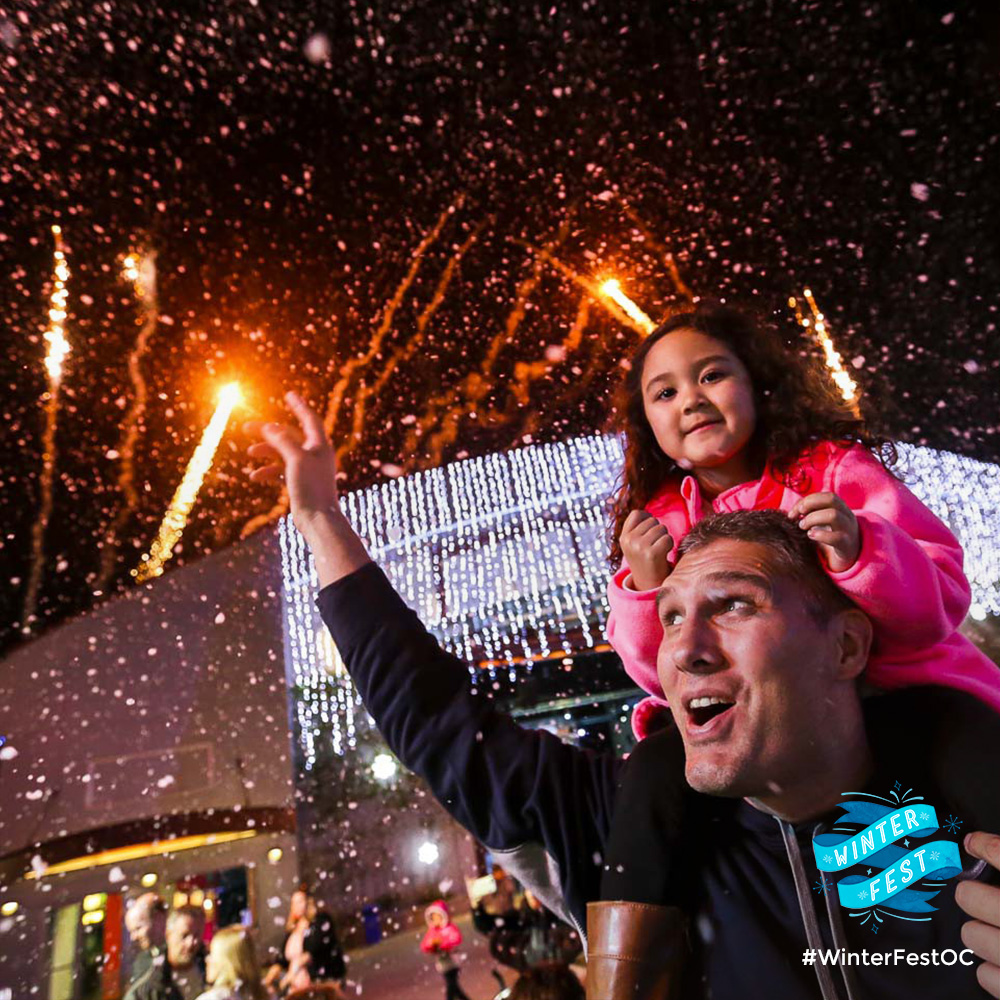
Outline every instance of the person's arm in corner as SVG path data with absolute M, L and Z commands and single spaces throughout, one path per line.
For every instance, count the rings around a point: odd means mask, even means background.
M 472 689 L 468 667 L 441 649 L 373 563 L 339 507 L 334 453 L 318 415 L 291 393 L 286 400 L 301 424 L 301 432 L 276 424 L 248 426 L 264 438 L 250 448 L 251 456 L 269 463 L 250 474 L 253 481 L 272 481 L 285 474 L 293 520 L 311 548 L 322 588 L 318 605 L 368 710 L 391 749 L 405 765 L 423 777 L 444 806 L 480 841 L 494 850 L 508 850 L 537 842 L 557 865 L 565 901 L 576 908 L 597 893 L 618 765 L 611 754 L 597 755 L 567 747 L 549 733 L 526 731 L 495 710 L 490 699 Z

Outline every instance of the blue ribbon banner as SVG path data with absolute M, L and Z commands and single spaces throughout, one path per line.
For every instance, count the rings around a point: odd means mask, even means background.
M 837 833 L 818 834 L 812 842 L 816 864 L 820 871 L 831 872 L 846 870 L 862 862 L 869 865 L 891 864 L 901 853 L 884 850 L 904 838 L 924 836 L 936 832 L 939 827 L 935 809 L 931 806 L 921 803 L 893 808 L 882 803 L 862 801 L 849 801 L 840 804 L 845 811 L 838 823 L 851 824 L 867 823 L 866 829 L 847 837 Z M 886 857 L 880 860 L 880 856 L 884 851 Z
M 893 908 L 916 912 L 935 909 L 927 905 L 919 906 L 914 894 L 898 897 L 908 886 L 928 877 L 943 881 L 961 872 L 961 864 L 957 844 L 951 841 L 939 840 L 927 843 L 904 855 L 898 862 L 872 877 L 860 876 L 848 876 L 838 883 L 838 895 L 843 906 L 855 909 L 866 908 L 893 900 Z M 913 905 L 900 905 L 909 902 Z
M 853 909 L 866 909 L 892 900 L 892 909 L 908 912 L 929 912 L 936 909 L 927 902 L 938 892 L 914 891 L 911 887 L 926 879 L 944 880 L 955 876 L 962 870 L 957 843 L 944 840 L 925 842 L 909 851 L 896 842 L 904 839 L 908 849 L 909 839 L 933 834 L 939 828 L 935 808 L 920 802 L 896 807 L 882 803 L 856 800 L 841 803 L 844 814 L 838 822 L 866 826 L 856 834 L 826 833 L 817 835 L 812 842 L 817 867 L 823 872 L 844 871 L 858 865 L 883 869 L 874 875 L 850 875 L 836 883 L 841 905 Z

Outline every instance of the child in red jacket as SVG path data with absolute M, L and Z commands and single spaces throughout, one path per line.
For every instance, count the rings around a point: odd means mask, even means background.
M 834 389 L 826 374 L 785 347 L 774 329 L 755 327 L 748 317 L 727 309 L 703 306 L 667 320 L 638 347 L 625 378 L 618 416 L 625 441 L 625 465 L 614 511 L 612 563 L 619 567 L 609 586 L 608 636 L 631 678 L 651 696 L 634 713 L 633 726 L 639 739 L 651 729 L 663 704 L 656 657 L 664 631 L 655 607 L 658 588 L 670 571 L 682 539 L 696 522 L 710 514 L 767 508 L 783 510 L 814 541 L 831 580 L 873 621 L 875 640 L 865 679 L 877 690 L 930 684 L 962 689 L 1000 712 L 1000 669 L 957 630 L 970 606 L 970 586 L 964 575 L 962 548 L 949 530 L 880 460 L 894 457 L 894 449 Z M 715 705 L 697 711 L 693 725 L 707 724 L 729 706 Z
M 421 950 L 426 953 L 435 955 L 435 967 L 445 978 L 446 1000 L 471 1000 L 464 992 L 458 982 L 459 968 L 451 954 L 462 942 L 461 932 L 451 920 L 447 905 L 442 899 L 426 907 L 425 916 L 428 929 L 421 943 Z

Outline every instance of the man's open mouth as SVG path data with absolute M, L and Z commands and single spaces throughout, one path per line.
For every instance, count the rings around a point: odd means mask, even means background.
M 735 705 L 734 701 L 712 696 L 694 698 L 688 705 L 688 711 L 695 726 L 699 728 L 706 725 L 714 719 L 730 709 Z

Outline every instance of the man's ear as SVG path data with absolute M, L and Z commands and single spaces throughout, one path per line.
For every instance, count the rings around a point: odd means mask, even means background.
M 873 628 L 870 620 L 865 613 L 855 608 L 850 608 L 839 613 L 836 627 L 839 629 L 838 642 L 838 660 L 836 666 L 836 675 L 838 679 L 849 680 L 857 678 L 864 670 L 868 662 L 873 636 Z

